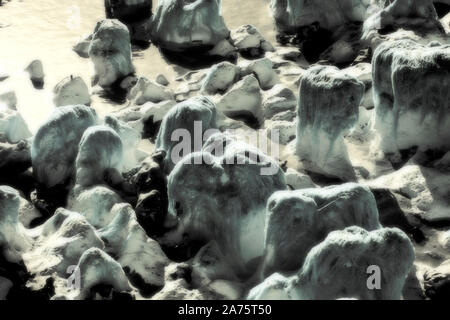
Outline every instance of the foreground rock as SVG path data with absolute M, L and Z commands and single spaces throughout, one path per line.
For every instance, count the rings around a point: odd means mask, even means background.
M 106 19 L 97 23 L 89 47 L 88 53 L 91 60 L 94 65 L 95 74 L 94 75 L 94 83 L 98 83 L 101 87 L 106 88 L 110 87 L 118 83 L 128 76 L 134 73 L 135 69 L 132 63 L 131 47 L 130 42 L 130 35 L 126 26 L 117 20 Z
M 313 248 L 309 253 L 302 268 L 297 275 L 290 278 L 285 278 L 280 275 L 274 275 L 252 290 L 249 295 L 249 299 L 264 299 L 269 298 L 311 300 L 317 299 L 324 300 L 346 298 L 352 298 L 368 300 L 386 299 L 391 300 L 401 299 L 406 278 L 413 264 L 415 256 L 411 242 L 405 234 L 398 229 L 385 228 L 370 232 L 358 227 L 351 227 L 344 230 L 331 232 L 323 242 Z M 377 272 L 380 278 L 377 282 L 369 277 Z M 377 290 L 372 289 L 375 285 Z
M 44 85 L 44 81 L 45 75 L 43 69 L 43 65 L 41 61 L 39 60 L 34 60 L 29 64 L 25 70 L 25 71 L 29 73 L 29 76 L 31 81 L 33 85 L 36 89 L 42 89 Z
M 400 158 L 400 151 L 416 146 L 420 152 L 430 149 L 439 149 L 450 150 L 450 94 L 448 89 L 450 85 L 450 74 L 448 66 L 450 62 L 450 46 L 442 46 L 436 43 L 424 46 L 408 40 L 390 42 L 380 45 L 374 54 L 373 61 L 373 69 L 374 81 L 373 85 L 376 116 L 375 125 L 381 140 L 380 145 L 382 151 L 396 161 Z
M 185 101 L 176 105 L 175 107 L 171 108 L 164 118 L 157 136 L 155 147 L 155 151 L 165 151 L 165 157 L 163 167 L 166 172 L 170 172 L 179 160 L 183 157 L 194 151 L 200 151 L 205 137 L 203 136 L 207 129 L 216 129 L 216 109 L 214 103 L 206 97 L 199 96 Z
M 355 225 L 370 231 L 380 228 L 376 203 L 374 196 L 368 188 L 352 183 L 339 186 L 314 189 L 306 189 L 294 191 L 280 191 L 273 194 L 267 202 L 267 220 L 265 240 L 265 256 L 262 268 L 262 276 L 267 276 L 275 272 L 290 271 L 298 270 L 302 265 L 306 256 L 313 246 L 321 242 L 331 231 L 338 230 Z
M 95 111 L 87 106 L 67 106 L 55 109 L 50 117 L 38 130 L 33 139 L 31 153 L 34 177 L 38 183 L 48 188 L 65 183 L 67 179 L 72 177 L 75 172 L 75 162 L 78 152 L 78 145 L 84 132 L 87 128 L 96 124 L 98 119 Z
M 166 49 L 173 51 L 200 50 L 204 49 L 205 51 L 210 49 L 229 37 L 229 31 L 221 14 L 221 2 L 217 0 L 198 0 L 192 1 L 164 0 L 159 2 L 152 19 L 151 38 L 153 42 Z
M 364 83 L 334 67 L 324 66 L 316 66 L 307 70 L 301 79 L 299 93 L 297 135 L 297 154 L 309 170 L 340 178 L 344 180 L 354 180 L 355 176 L 353 168 L 349 159 L 344 141 L 343 134 L 357 123 L 359 112 L 358 108 L 362 99 L 364 91 Z
M 90 105 L 91 101 L 89 90 L 84 80 L 80 77 L 75 77 L 71 76 L 64 79 L 55 86 L 54 91 L 54 97 L 53 101 L 56 107 L 70 105 Z
M 168 178 L 169 210 L 166 226 L 175 226 L 174 230 L 167 234 L 165 241 L 173 245 L 182 243 L 187 238 L 191 240 L 203 241 L 216 240 L 221 251 L 237 276 L 243 278 L 248 278 L 256 269 L 258 261 L 263 254 L 264 240 L 265 211 L 265 205 L 268 198 L 274 191 L 287 189 L 284 174 L 276 162 L 258 150 L 238 141 L 234 141 L 220 134 L 216 134 L 211 137 L 204 147 L 206 151 L 189 154 L 178 163 Z

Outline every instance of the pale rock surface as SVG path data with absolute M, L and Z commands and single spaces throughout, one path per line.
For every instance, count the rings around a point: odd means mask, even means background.
M 264 236 L 262 232 L 265 224 L 265 205 L 268 198 L 274 191 L 286 189 L 284 173 L 275 161 L 262 153 L 257 149 L 239 141 L 234 141 L 220 133 L 210 137 L 203 147 L 207 151 L 192 153 L 181 160 L 172 171 L 168 179 L 169 210 L 166 225 L 176 226 L 173 231 L 166 234 L 166 243 L 174 245 L 181 242 L 184 234 L 192 240 L 208 241 L 215 239 L 221 251 L 237 276 L 243 278 L 250 276 L 256 269 L 255 263 L 262 254 L 264 245 Z
M 322 188 L 306 189 L 291 191 L 280 191 L 273 194 L 267 202 L 267 219 L 265 233 L 265 255 L 262 267 L 262 276 L 267 276 L 274 272 L 293 271 L 301 267 L 306 256 L 313 246 L 321 242 L 332 231 L 356 225 L 370 231 L 380 228 L 379 216 L 376 202 L 370 188 L 352 183 Z
M 169 84 L 169 82 L 167 78 L 162 74 L 158 74 L 155 80 L 157 84 L 164 86 L 168 86 Z
M 87 128 L 98 123 L 98 118 L 94 109 L 86 106 L 77 105 L 61 107 L 54 110 L 47 121 L 40 127 L 34 137 L 31 152 L 34 176 L 37 181 L 46 187 L 51 187 L 63 183 L 75 173 L 75 162 L 78 152 L 78 146 L 82 136 Z
M 287 111 L 296 109 L 297 101 L 296 97 L 292 90 L 281 84 L 276 84 L 273 88 L 263 93 L 264 98 L 263 99 L 262 108 L 264 112 L 264 118 L 269 119 L 273 118 L 277 114 Z
M 55 86 L 54 91 L 54 97 L 53 102 L 57 107 L 69 105 L 90 105 L 91 101 L 89 90 L 86 84 L 82 78 L 78 76 L 75 77 L 71 75 L 71 76 L 65 78 Z
M 309 68 L 300 80 L 299 99 L 297 114 L 298 118 L 297 131 L 297 154 L 303 162 L 310 170 L 339 178 L 343 180 L 355 180 L 355 174 L 344 143 L 343 135 L 357 123 L 358 117 L 358 109 L 364 93 L 364 84 L 352 76 L 334 67 L 326 66 L 318 66 Z
M 19 211 L 21 200 L 20 195 L 18 191 L 8 186 L 0 186 L 0 246 L 2 250 L 0 253 L 7 261 L 14 263 L 19 263 L 22 259 L 22 255 L 31 248 L 31 240 L 26 233 L 25 229 L 19 220 Z
M 174 96 L 173 92 L 165 86 L 159 84 L 144 77 L 140 77 L 137 82 L 135 86 L 131 89 L 127 97 L 127 99 L 131 101 L 132 104 L 138 105 L 142 105 L 147 102 L 151 102 L 156 103 L 167 100 L 173 100 Z
M 384 43 L 378 47 L 373 56 L 373 85 L 376 116 L 375 121 L 375 127 L 380 137 L 380 148 L 386 154 L 391 154 L 395 157 L 399 158 L 399 151 L 417 146 L 419 151 L 425 151 L 429 149 L 450 149 L 450 98 L 450 75 L 448 65 L 450 61 L 450 46 L 441 45 L 434 43 L 424 46 L 410 40 Z
M 222 62 L 217 64 L 210 68 L 203 82 L 202 87 L 202 91 L 206 94 L 213 95 L 217 93 L 223 93 L 227 91 L 239 78 L 240 74 L 240 68 L 234 64 L 227 62 Z
M 102 125 L 100 126 L 92 126 L 85 131 L 80 141 L 78 153 L 75 164 L 76 170 L 76 184 L 85 187 L 104 183 L 106 174 L 109 170 L 121 173 L 123 166 L 123 155 L 124 149 L 122 141 L 119 135 L 111 128 Z
M 296 190 L 299 189 L 311 188 L 315 188 L 316 186 L 308 175 L 299 172 L 291 168 L 288 168 L 285 173 L 286 179 L 287 184 Z
M 11 90 L 0 88 L 0 108 L 1 110 L 5 106 L 10 109 L 15 110 L 17 110 L 17 98 L 16 94 L 14 90 Z
M 238 50 L 240 52 L 249 52 L 251 56 L 257 56 L 261 53 L 275 51 L 275 49 L 260 33 L 254 26 L 250 25 L 244 25 L 232 31 L 230 37 L 233 44 Z
M 260 86 L 263 90 L 267 90 L 272 88 L 280 81 L 277 74 L 273 68 L 273 64 L 271 60 L 267 58 L 261 58 L 261 59 L 245 61 L 240 64 L 241 71 L 242 77 L 250 74 L 254 74 L 257 79 L 258 79 Z
M 102 88 L 107 88 L 135 72 L 135 69 L 132 62 L 132 58 L 130 40 L 130 35 L 127 27 L 119 21 L 114 19 L 106 19 L 97 23 L 89 47 L 88 54 L 94 66 L 94 83 L 98 83 Z
M 166 154 L 164 161 L 164 170 L 169 173 L 178 161 L 176 158 L 183 157 L 194 151 L 200 151 L 203 143 L 204 133 L 210 129 L 216 129 L 216 108 L 214 103 L 209 99 L 202 96 L 198 96 L 185 101 L 178 104 L 169 110 L 162 121 L 161 126 L 156 139 L 155 147 L 155 151 L 164 151 Z M 186 145 L 190 150 L 173 149 L 180 143 L 189 138 L 190 141 L 184 142 L 182 146 Z M 195 127 L 198 126 L 197 131 L 202 136 L 195 136 Z M 180 133 L 173 139 L 174 131 Z M 184 153 L 180 156 L 180 151 Z
M 230 33 L 222 16 L 221 9 L 221 1 L 217 0 L 161 0 L 156 8 L 152 19 L 151 38 L 153 42 L 164 48 L 174 51 L 181 51 L 192 48 L 201 47 L 215 46 L 221 41 L 227 39 Z
M 67 208 L 72 211 L 78 212 L 87 218 L 87 220 L 93 227 L 98 228 L 106 227 L 114 219 L 115 213 L 111 210 L 115 204 L 122 203 L 123 201 L 117 193 L 111 189 L 105 186 L 96 186 L 85 189 L 75 188 L 69 196 Z
M 268 138 L 274 142 L 282 145 L 286 145 L 290 142 L 295 139 L 296 135 L 296 127 L 297 129 L 296 121 L 290 122 L 292 121 L 265 121 L 265 128 Z
M 217 104 L 217 108 L 227 116 L 232 117 L 247 115 L 251 115 L 261 123 L 263 119 L 262 100 L 261 90 L 257 79 L 252 75 L 247 75 L 241 80 L 233 85 L 226 94 L 223 95 Z
M 17 143 L 21 140 L 25 140 L 31 137 L 31 133 L 25 121 L 19 111 L 13 110 L 3 105 L 0 105 L 0 134 L 4 136 L 9 143 Z

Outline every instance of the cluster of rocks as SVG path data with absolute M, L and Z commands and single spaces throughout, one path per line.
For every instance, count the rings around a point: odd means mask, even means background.
M 220 0 L 162 0 L 152 16 L 151 1 L 105 1 L 107 19 L 99 22 L 91 36 L 74 48 L 82 56 L 89 57 L 94 65 L 93 83 L 112 92 L 125 91 L 125 107 L 102 118 L 91 106 L 91 90 L 81 77 L 70 75 L 55 86 L 52 115 L 32 134 L 17 109 L 14 91 L 0 94 L 0 183 L 0 271 L 0 298 L 14 299 L 26 296 L 42 299 L 352 299 L 444 298 L 448 293 L 450 278 L 449 264 L 450 180 L 450 46 L 431 1 L 321 1 L 273 0 L 271 6 L 281 41 L 292 34 L 300 43 L 300 50 L 287 45 L 275 47 L 249 24 L 230 32 L 221 16 Z M 161 74 L 153 80 L 137 74 L 133 65 L 131 41 L 150 41 L 167 50 L 239 58 L 234 62 L 223 61 L 180 77 L 178 89 Z M 323 35 L 328 33 L 331 47 L 323 47 L 327 60 L 310 66 L 305 53 Z M 42 63 L 34 60 L 27 69 L 35 89 L 42 89 L 45 79 Z M 438 33 L 443 42 L 417 43 L 418 24 L 425 22 L 427 35 Z M 365 60 L 336 58 L 349 50 L 359 50 L 370 47 Z M 381 289 L 368 286 L 368 273 L 379 270 Z M 154 153 L 142 153 L 137 147 L 143 138 L 154 142 Z M 259 136 L 258 144 L 243 140 L 242 129 Z M 398 31 L 409 26 L 414 39 L 399 39 Z M 356 163 L 355 154 L 372 156 L 371 162 Z M 272 142 L 271 154 L 261 145 Z M 349 37 L 349 32 L 356 25 L 359 29 Z M 24 185 L 16 180 L 24 175 Z M 434 259 L 431 266 L 422 263 Z M 273 152 L 281 146 L 282 154 Z

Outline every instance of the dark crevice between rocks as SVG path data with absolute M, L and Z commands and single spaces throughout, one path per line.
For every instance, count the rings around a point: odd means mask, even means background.
M 99 297 L 102 300 L 127 301 L 135 300 L 134 296 L 128 292 L 120 292 L 114 289 L 113 285 L 105 284 L 99 284 L 91 287 L 89 293 L 85 299 L 88 300 L 98 300 Z
M 144 127 L 142 137 L 144 139 L 150 139 L 151 143 L 155 143 L 156 137 L 159 131 L 162 121 L 154 121 L 154 118 L 155 117 L 151 116 L 145 120 L 144 123 Z
M 42 215 L 42 216 L 32 221 L 31 227 L 37 226 L 43 223 L 51 217 L 58 208 L 65 208 L 67 205 L 67 201 L 68 195 L 70 191 L 70 179 L 68 179 L 68 182 L 50 188 L 46 188 L 41 186 L 37 186 L 36 189 L 31 192 L 30 197 L 30 201 L 35 207 Z
M 439 17 L 440 19 L 444 17 L 449 13 L 450 13 L 450 5 L 448 4 L 436 2 L 435 1 L 434 6 Z
M 203 241 L 194 241 L 186 241 L 176 246 L 167 246 L 161 243 L 161 248 L 169 259 L 175 262 L 184 262 L 194 257 L 198 252 L 206 243 Z
M 163 286 L 158 286 L 145 283 L 144 279 L 138 274 L 137 273 L 132 271 L 127 267 L 125 267 L 124 270 L 131 284 L 138 289 L 140 294 L 145 298 L 149 298 L 155 294 L 163 288 Z
M 385 227 L 396 227 L 402 230 L 412 238 L 415 242 L 420 244 L 426 239 L 424 234 L 418 226 L 420 224 L 409 221 L 405 214 L 401 208 L 394 194 L 390 190 L 383 188 L 370 188 L 375 197 L 379 214 L 380 223 Z
M 225 115 L 230 118 L 237 121 L 241 121 L 245 123 L 246 125 L 252 129 L 256 130 L 260 128 L 261 124 L 259 120 L 251 113 L 246 111 L 240 111 L 238 112 L 226 112 Z

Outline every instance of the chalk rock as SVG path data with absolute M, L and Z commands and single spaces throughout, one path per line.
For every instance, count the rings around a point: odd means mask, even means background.
M 268 277 L 260 284 L 251 289 L 247 296 L 247 300 L 289 300 L 290 298 L 287 293 L 287 290 L 289 282 L 288 278 L 278 273 L 274 273 Z
M 372 48 L 376 47 L 378 40 L 380 37 L 380 31 L 391 28 L 395 30 L 403 27 L 420 29 L 424 33 L 426 31 L 433 30 L 444 34 L 442 26 L 438 20 L 438 16 L 434 7 L 432 0 L 396 0 L 392 2 L 382 10 L 378 11 L 372 15 L 364 22 L 363 29 L 362 40 L 371 44 Z
M 448 297 L 450 282 L 450 260 L 446 260 L 440 265 L 436 268 L 432 270 L 428 271 L 424 274 L 424 287 L 426 296 L 433 300 L 446 300 L 446 297 Z
M 250 25 L 244 25 L 232 31 L 230 37 L 233 44 L 238 50 L 240 52 L 247 53 L 251 56 L 257 56 L 265 52 L 275 51 L 274 47 L 264 38 L 254 26 Z
M 33 204 L 22 196 L 20 196 L 19 217 L 19 222 L 26 228 L 30 228 L 34 225 L 35 219 L 39 219 L 42 218 L 42 215 Z
M 223 95 L 217 105 L 218 109 L 226 115 L 230 117 L 245 116 L 252 116 L 261 124 L 263 117 L 263 113 L 261 105 L 262 103 L 262 96 L 260 87 L 257 79 L 252 75 L 246 76 L 240 81 L 233 85 L 225 95 Z
M 0 90 L 0 109 L 3 109 L 3 106 L 5 106 L 10 109 L 15 110 L 17 110 L 16 105 L 17 107 L 17 97 L 15 93 L 15 91 L 6 89 L 7 90 Z
M 181 51 L 193 48 L 211 47 L 228 38 L 230 32 L 225 24 L 224 20 L 221 13 L 221 1 L 215 0 L 197 0 L 193 1 L 189 0 L 164 0 L 159 2 L 152 17 L 151 40 L 155 43 L 164 48 L 174 51 Z
M 85 187 L 104 183 L 108 171 L 113 171 L 122 172 L 123 162 L 123 153 L 124 149 L 122 141 L 117 133 L 113 129 L 103 126 L 92 126 L 85 131 L 81 139 L 75 165 L 76 167 L 76 184 Z
M 240 68 L 237 66 L 229 62 L 222 62 L 217 64 L 210 68 L 203 82 L 202 86 L 202 90 L 205 94 L 209 94 L 213 95 L 217 93 L 223 93 L 227 91 L 236 81 L 239 77 L 240 73 Z
M 420 152 L 430 149 L 439 149 L 450 150 L 450 132 L 448 128 L 450 124 L 450 75 L 448 65 L 450 61 L 450 46 L 442 46 L 435 43 L 425 47 L 410 40 L 403 40 L 381 44 L 375 52 L 373 57 L 374 79 L 373 85 L 376 116 L 375 121 L 375 127 L 380 137 L 380 147 L 385 154 L 391 154 L 398 157 L 401 150 L 417 146 Z
M 263 275 L 267 276 L 274 272 L 293 271 L 301 267 L 306 256 L 313 246 L 321 242 L 331 231 L 343 229 L 354 225 L 359 226 L 367 230 L 373 230 L 381 227 L 378 218 L 378 212 L 375 199 L 369 188 L 352 183 L 342 185 L 323 188 L 305 189 L 293 191 L 280 191 L 273 194 L 267 202 L 267 218 L 265 234 L 265 256 L 262 268 Z
M 279 144 L 286 145 L 291 141 L 295 139 L 296 135 L 296 122 L 284 121 L 267 121 L 265 125 L 265 129 L 268 137 L 270 139 L 274 142 Z
M 440 172 L 436 170 L 415 165 L 409 164 L 394 172 L 380 177 L 368 183 L 369 187 L 388 188 L 394 193 L 401 196 L 402 201 L 399 203 L 403 211 L 430 223 L 437 223 L 450 221 L 450 211 L 448 195 L 450 191 L 450 174 Z
M 106 227 L 113 220 L 115 215 L 112 209 L 114 205 L 123 202 L 117 193 L 105 186 L 95 186 L 87 189 L 75 188 L 69 196 L 67 208 L 72 211 L 78 212 L 86 217 L 87 221 L 96 228 Z
M 22 116 L 18 111 L 10 109 L 0 105 L 0 134 L 4 136 L 8 142 L 13 144 L 17 143 L 21 140 L 27 139 L 31 137 L 31 133 L 25 121 Z
M 131 291 L 131 287 L 126 276 L 119 263 L 103 251 L 97 248 L 91 248 L 84 252 L 79 261 L 77 267 L 80 273 L 81 279 L 81 286 L 79 294 L 75 299 L 84 299 L 90 297 L 91 293 L 91 289 L 97 285 L 111 285 L 116 292 Z
M 141 141 L 141 134 L 133 128 L 126 123 L 119 120 L 113 116 L 106 116 L 104 119 L 105 126 L 109 127 L 115 131 L 120 138 L 122 142 L 123 152 L 123 161 L 122 168 L 124 172 L 131 170 L 139 164 L 139 157 L 138 146 Z
M 216 46 L 208 52 L 209 55 L 213 57 L 221 57 L 227 59 L 234 60 L 232 59 L 237 59 L 237 51 L 235 47 L 227 40 L 225 39 L 216 44 Z
M 443 248 L 449 251 L 450 251 L 450 230 L 447 231 L 442 233 L 439 238 L 439 242 Z
M 155 80 L 157 84 L 164 86 L 168 86 L 169 84 L 169 82 L 167 78 L 162 74 L 158 74 Z
M 241 73 L 243 76 L 251 74 L 254 74 L 257 79 L 258 79 L 260 86 L 264 91 L 270 89 L 279 82 L 278 76 L 273 68 L 272 61 L 267 58 L 260 58 L 262 59 L 252 60 L 241 64 Z
M 317 23 L 323 28 L 327 30 L 334 31 L 339 27 L 349 22 L 363 22 L 372 13 L 380 10 L 382 1 L 346 0 L 339 0 L 331 2 L 324 0 L 303 1 L 287 0 L 272 0 L 270 6 L 271 11 L 276 23 L 277 30 L 282 33 L 292 34 L 297 32 L 301 27 L 310 25 Z
M 70 105 L 90 105 L 91 101 L 89 90 L 84 80 L 80 77 L 75 77 L 71 76 L 67 77 L 57 84 L 54 90 L 54 97 L 53 101 L 56 107 Z
M 28 269 L 32 272 L 37 274 L 46 275 L 56 272 L 61 276 L 66 276 L 69 266 L 77 265 L 82 254 L 89 248 L 95 248 L 104 249 L 104 244 L 97 234 L 95 230 L 89 223 L 86 218 L 78 213 L 59 208 L 52 217 L 43 224 L 40 228 L 40 232 L 33 250 L 24 255 L 24 261 Z
M 165 87 L 143 77 L 140 77 L 137 82 L 135 86 L 131 89 L 127 97 L 128 100 L 137 105 L 142 105 L 148 102 L 152 102 L 157 103 L 166 100 L 173 100 L 174 98 L 173 92 L 169 89 Z
M 252 274 L 256 270 L 255 262 L 263 254 L 264 238 L 263 232 L 265 221 L 265 204 L 267 199 L 274 191 L 287 189 L 284 174 L 276 162 L 256 149 L 242 142 L 232 140 L 219 133 L 210 137 L 204 147 L 207 151 L 192 153 L 182 159 L 175 167 L 168 178 L 169 209 L 166 225 L 176 226 L 173 231 L 166 234 L 165 241 L 169 244 L 174 245 L 183 241 L 183 235 L 189 239 L 203 241 L 216 240 L 221 251 L 237 276 L 244 278 Z
M 106 19 L 98 22 L 95 28 L 89 48 L 89 56 L 94 66 L 94 77 L 100 86 L 105 88 L 109 87 L 135 72 L 132 62 L 130 39 L 130 35 L 126 26 L 117 20 Z
M 274 115 L 290 110 L 295 110 L 297 104 L 297 100 L 293 92 L 288 88 L 280 84 L 276 84 L 273 88 L 269 90 L 264 92 L 264 97 L 262 106 L 264 113 L 264 119 L 271 119 Z
M 45 76 L 42 63 L 40 60 L 34 60 L 27 66 L 28 67 L 24 70 L 29 73 L 30 79 L 35 87 L 38 88 L 42 88 L 44 84 L 44 80 Z
M 20 195 L 18 191 L 8 186 L 0 186 L 0 206 L 1 210 L 0 223 L 0 246 L 1 250 L 0 254 L 8 261 L 16 264 L 22 260 L 22 255 L 31 248 L 31 239 L 26 235 L 24 227 L 19 221 Z
M 169 261 L 157 242 L 147 236 L 145 232 L 139 224 L 136 218 L 136 215 L 132 208 L 129 204 L 121 203 L 123 204 L 116 204 L 111 210 L 114 215 L 114 219 L 104 228 L 100 230 L 101 237 L 107 241 L 107 252 L 111 252 L 115 256 L 119 258 L 117 260 L 130 276 L 132 278 L 138 276 L 143 280 L 146 285 L 160 287 L 164 286 L 164 269 L 169 263 Z
M 17 174 L 25 171 L 31 167 L 31 157 L 30 146 L 29 142 L 23 140 L 15 144 L 10 144 L 6 142 L 0 142 L 0 175 L 3 177 L 11 177 Z
M 364 83 L 334 67 L 324 66 L 316 66 L 307 70 L 301 79 L 299 93 L 297 135 L 297 154 L 310 170 L 337 177 L 346 180 L 355 180 L 354 171 L 349 159 L 342 135 L 357 123 L 358 117 L 358 109 L 364 93 Z
M 121 110 L 113 114 L 118 118 L 118 119 L 126 123 L 130 127 L 141 134 L 141 138 L 155 138 L 164 117 L 170 109 L 176 105 L 175 100 L 167 100 L 157 103 L 148 102 L 140 106 L 132 106 Z
M 216 129 L 216 108 L 213 102 L 206 97 L 198 96 L 182 102 L 171 108 L 164 118 L 157 136 L 155 146 L 155 151 L 164 151 L 166 155 L 163 164 L 164 170 L 169 173 L 181 158 L 194 151 L 199 151 L 202 146 L 204 138 L 204 133 L 210 129 Z M 183 153 L 180 156 L 180 151 Z
M 444 29 L 447 34 L 450 33 L 450 13 L 449 13 L 444 17 L 440 20 L 440 21 Z
M 49 118 L 38 130 L 33 139 L 31 153 L 34 177 L 38 182 L 46 187 L 51 187 L 63 183 L 75 173 L 75 162 L 78 152 L 78 145 L 85 130 L 89 127 L 97 124 L 98 120 L 95 110 L 86 106 L 76 105 L 78 106 L 67 106 L 55 109 Z
M 407 276 L 412 266 L 415 257 L 413 245 L 407 236 L 400 230 L 396 228 L 385 228 L 369 232 L 359 227 L 354 226 L 341 231 L 332 231 L 323 242 L 311 249 L 302 268 L 296 277 L 289 282 L 288 294 L 294 299 L 306 300 L 315 299 L 336 299 L 350 296 L 359 299 L 365 300 L 369 299 L 394 300 L 401 299 L 403 287 Z M 370 278 L 371 275 L 379 277 L 379 281 Z M 373 286 L 380 286 L 377 290 L 369 289 Z
M 286 179 L 287 184 L 293 188 L 294 189 L 296 189 L 315 188 L 316 186 L 308 175 L 304 174 L 301 173 L 289 167 L 285 173 Z

